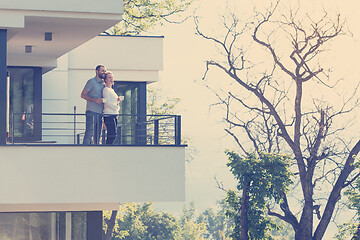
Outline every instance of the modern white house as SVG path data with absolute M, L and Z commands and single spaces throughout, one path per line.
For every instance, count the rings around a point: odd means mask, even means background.
M 43 240 L 98 240 L 102 238 L 102 211 L 117 209 L 120 202 L 142 202 L 149 201 L 160 202 L 185 201 L 185 146 L 181 144 L 181 117 L 176 115 L 163 116 L 147 115 L 146 102 L 147 85 L 160 80 L 159 73 L 163 67 L 163 37 L 128 37 L 101 35 L 105 30 L 119 22 L 123 11 L 122 0 L 104 0 L 100 2 L 93 0 L 62 1 L 48 0 L 18 0 L 6 1 L 0 0 L 0 186 L 0 239 L 20 240 L 24 239 Z M 79 96 L 87 80 L 95 76 L 95 66 L 102 64 L 115 75 L 114 91 L 125 98 L 120 107 L 116 145 L 81 145 L 85 127 L 85 101 Z

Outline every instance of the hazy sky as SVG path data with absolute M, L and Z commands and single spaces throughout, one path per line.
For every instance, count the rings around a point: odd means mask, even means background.
M 235 188 L 235 182 L 232 175 L 226 167 L 227 158 L 224 154 L 225 149 L 234 147 L 232 139 L 226 136 L 219 111 L 209 110 L 209 105 L 216 103 L 216 97 L 202 83 L 201 79 L 205 69 L 204 61 L 218 54 L 212 43 L 204 40 L 194 34 L 194 25 L 192 19 L 180 25 L 167 25 L 158 31 L 164 36 L 164 68 L 160 85 L 164 93 L 170 96 L 181 98 L 182 131 L 184 135 L 191 138 L 191 144 L 197 148 L 198 152 L 191 163 L 186 165 L 186 202 L 194 201 L 197 209 L 202 210 L 209 207 L 213 207 L 215 202 L 223 198 L 225 194 L 217 188 L 214 177 L 223 182 L 225 188 Z M 344 38 L 344 42 L 333 43 L 334 53 L 330 58 L 337 70 L 334 74 L 354 82 L 359 81 L 359 62 L 357 58 L 360 52 L 359 38 L 360 34 L 359 24 L 360 20 L 358 11 L 360 4 L 353 0 L 338 1 L 334 0 L 321 1 L 307 0 L 300 0 L 301 4 L 309 9 L 312 14 L 317 14 L 321 8 L 325 8 L 329 11 L 337 12 L 346 17 L 349 29 L 353 34 L 353 38 L 348 37 Z M 219 33 L 219 17 L 223 11 L 226 2 L 236 2 L 234 9 L 240 12 L 252 8 L 251 2 L 262 3 L 269 1 L 243 1 L 237 0 L 233 1 L 219 0 L 197 0 L 195 4 L 203 29 L 212 33 Z M 221 73 L 214 72 L 209 76 L 213 79 L 225 77 Z M 181 208 L 182 203 L 168 205 Z M 350 86 L 345 84 L 344 89 Z

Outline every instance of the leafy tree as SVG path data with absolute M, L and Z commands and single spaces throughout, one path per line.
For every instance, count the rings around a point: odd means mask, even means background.
M 167 213 L 155 213 L 152 207 L 152 203 L 144 203 L 143 205 L 132 203 L 126 203 L 121 206 L 116 219 L 116 226 L 112 235 L 111 239 L 115 240 L 119 240 L 121 239 L 125 240 L 129 239 L 134 240 L 165 240 L 178 239 L 179 231 L 179 227 L 177 219 L 173 216 Z M 109 216 L 105 214 L 105 218 L 108 219 Z
M 271 200 L 279 204 L 284 195 L 288 190 L 288 186 L 292 184 L 291 177 L 291 173 L 289 169 L 290 163 L 288 156 L 268 153 L 250 153 L 244 157 L 240 157 L 236 152 L 226 151 L 229 157 L 229 161 L 228 165 L 238 182 L 237 189 L 242 192 L 239 197 L 235 191 L 228 191 L 226 201 L 230 204 L 230 209 L 227 213 L 229 217 L 234 219 L 235 225 L 232 238 L 244 240 L 249 239 L 274 239 L 268 234 L 271 228 L 277 228 L 276 224 L 270 220 L 267 214 L 267 206 Z
M 344 195 L 348 198 L 348 200 L 347 204 L 348 208 L 355 211 L 355 216 L 350 222 L 342 224 L 339 228 L 339 232 L 336 236 L 337 239 L 342 240 L 348 239 L 350 237 L 355 240 L 360 239 L 360 179 L 358 179 L 350 189 L 346 190 Z
M 161 89 L 162 88 L 148 88 L 147 93 L 147 115 L 176 115 L 179 110 L 180 98 L 177 98 L 165 96 Z M 191 162 L 196 154 L 197 150 L 194 146 L 190 145 L 191 139 L 183 135 L 180 143 L 188 145 L 185 150 L 185 158 L 187 162 Z M 162 124 L 163 127 L 161 132 L 160 130 L 159 136 L 163 132 L 167 132 L 167 125 L 174 125 L 174 119 L 172 118 L 165 121 L 163 117 Z M 159 140 L 160 143 L 165 144 L 166 142 L 166 137 L 165 140 Z M 155 119 L 155 117 L 150 117 L 149 120 Z M 171 142 L 172 138 L 170 141 Z
M 263 153 L 287 153 L 293 160 L 291 170 L 294 174 L 294 187 L 289 193 L 279 194 L 280 200 L 268 209 L 268 215 L 276 217 L 291 225 L 295 234 L 295 239 L 309 239 L 318 240 L 322 239 L 333 217 L 343 190 L 356 180 L 358 176 L 354 162 L 360 150 L 360 141 L 355 140 L 356 136 L 351 128 L 351 120 L 358 103 L 356 96 L 358 84 L 344 94 L 344 85 L 338 84 L 339 80 L 331 78 L 332 68 L 325 65 L 331 43 L 347 33 L 344 20 L 338 15 L 313 10 L 310 14 L 300 6 L 293 6 L 294 1 L 277 2 L 263 10 L 257 9 L 250 13 L 240 11 L 223 16 L 223 31 L 216 36 L 204 33 L 201 29 L 199 21 L 195 19 L 197 35 L 214 43 L 221 54 L 206 62 L 205 80 L 211 85 L 210 71 L 214 69 L 219 70 L 227 77 L 217 77 L 215 81 L 221 82 L 222 89 L 215 90 L 219 100 L 218 106 L 223 106 L 227 132 L 234 140 L 245 159 L 254 151 L 259 155 Z M 289 205 L 288 197 L 293 197 L 293 201 L 300 200 L 296 203 L 300 208 Z M 252 186 L 244 184 L 242 189 Z M 239 206 L 244 202 L 238 202 Z
M 231 227 L 233 226 L 233 222 L 231 218 L 227 217 L 226 213 L 229 209 L 229 204 L 224 200 L 220 200 L 217 204 L 219 208 L 220 209 L 215 212 L 212 208 L 207 209 L 202 213 L 201 213 L 197 219 L 197 222 L 201 222 L 205 223 L 207 232 L 205 235 L 205 239 L 220 240 L 230 239 L 231 231 Z
M 199 222 L 201 223 L 197 223 L 195 220 L 195 206 L 193 202 L 190 202 L 189 206 L 184 206 L 183 210 L 183 214 L 180 219 L 181 233 L 181 238 L 179 239 L 186 240 L 201 240 L 205 239 L 204 237 L 206 234 L 206 230 L 205 223 Z
M 164 212 L 156 213 L 152 207 L 152 203 L 137 204 L 133 203 L 126 203 L 121 205 L 119 211 L 117 211 L 115 225 L 110 239 L 115 240 L 125 240 L 129 239 L 134 240 L 138 239 L 145 240 L 199 240 L 204 239 L 207 233 L 205 223 L 196 221 L 195 210 L 194 204 L 190 202 L 189 206 L 184 206 L 182 217 L 178 218 L 168 213 Z M 113 211 L 104 213 L 105 222 L 111 218 Z M 109 224 L 104 224 L 105 229 Z
M 152 115 L 170 115 L 175 114 L 175 109 L 176 111 L 180 102 L 180 98 L 175 98 L 163 96 L 163 95 L 160 88 L 149 88 L 147 92 L 147 114 Z
M 121 35 L 138 35 L 143 32 L 145 32 L 158 25 L 161 25 L 165 22 L 177 23 L 186 20 L 184 19 L 178 21 L 170 20 L 175 17 L 178 16 L 186 10 L 192 2 L 192 0 L 124 0 L 124 15 L 123 13 L 122 21 L 107 31 L 108 34 Z
M 295 239 L 294 233 L 292 228 L 291 225 L 277 218 L 272 219 L 275 223 L 277 227 L 273 229 L 270 230 L 269 235 L 273 237 L 274 239 L 279 240 L 284 240 Z

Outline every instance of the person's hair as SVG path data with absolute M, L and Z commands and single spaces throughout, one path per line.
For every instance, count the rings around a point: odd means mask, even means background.
M 104 65 L 97 65 L 95 69 L 97 71 L 99 71 L 101 67 L 104 67 Z
M 108 70 L 105 74 L 104 80 L 106 80 L 107 76 L 108 75 L 113 73 L 109 71 Z

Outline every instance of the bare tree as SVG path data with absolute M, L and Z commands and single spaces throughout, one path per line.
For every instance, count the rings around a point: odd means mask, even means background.
M 282 201 L 277 208 L 269 209 L 268 214 L 289 223 L 294 229 L 296 239 L 322 239 L 329 224 L 334 215 L 335 208 L 340 199 L 342 190 L 352 183 L 359 175 L 355 170 L 354 161 L 360 150 L 360 141 L 354 142 L 352 137 L 346 134 L 350 121 L 342 122 L 346 116 L 351 116 L 358 104 L 355 95 L 358 86 L 353 87 L 354 92 L 342 98 L 342 103 L 332 104 L 331 96 L 327 99 L 321 99 L 322 93 L 336 91 L 338 83 L 330 78 L 331 70 L 327 70 L 320 63 L 331 42 L 346 34 L 344 20 L 338 15 L 332 17 L 324 10 L 322 15 L 300 14 L 301 8 L 279 11 L 279 1 L 263 13 L 254 11 L 254 16 L 249 20 L 242 21 L 234 13 L 223 17 L 225 34 L 220 37 L 209 36 L 201 30 L 199 22 L 195 17 L 197 35 L 214 43 L 221 52 L 221 60 L 207 60 L 204 79 L 209 78 L 209 71 L 213 68 L 222 70 L 233 85 L 227 92 L 214 90 L 226 112 L 224 120 L 227 124 L 226 132 L 232 136 L 244 155 L 248 155 L 251 151 L 289 154 L 294 158 L 293 173 L 300 187 L 293 187 L 301 193 L 301 209 L 299 213 L 290 203 L 288 193 L 282 193 Z M 225 78 L 217 80 L 226 82 Z M 315 222 L 314 215 L 319 219 Z

